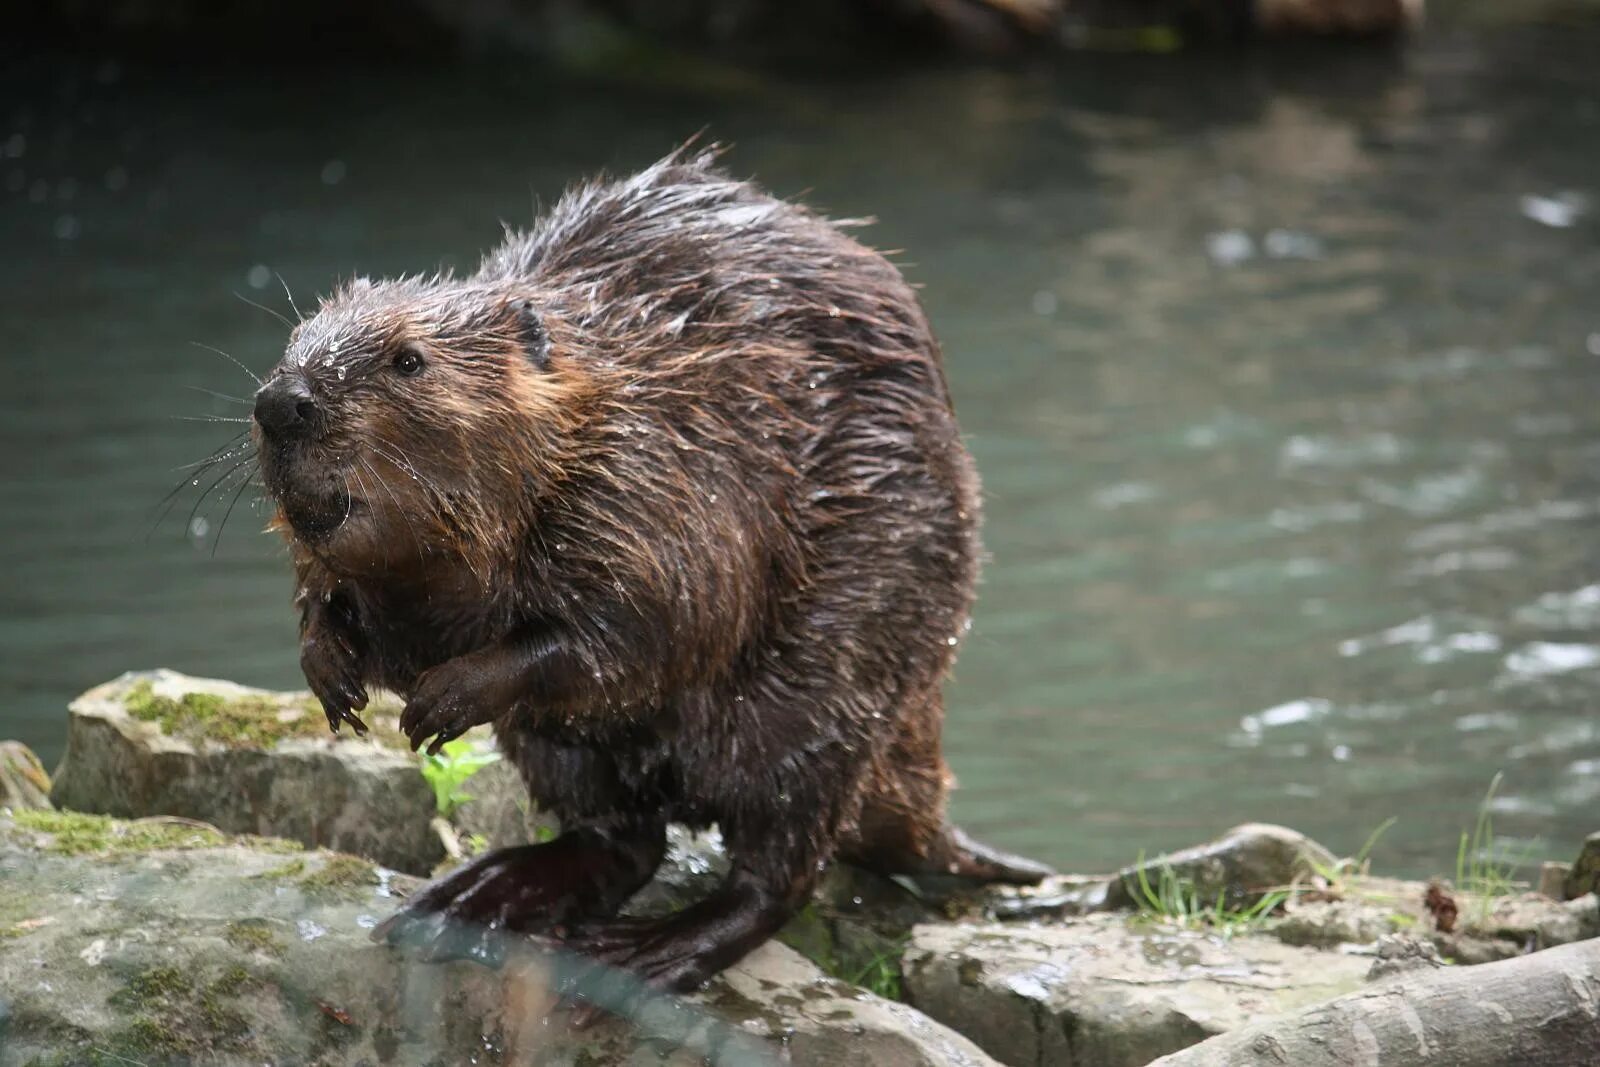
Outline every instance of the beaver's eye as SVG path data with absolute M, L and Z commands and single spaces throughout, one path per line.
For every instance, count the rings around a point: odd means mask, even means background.
M 414 377 L 422 371 L 424 364 L 423 358 L 415 349 L 407 348 L 396 354 L 393 360 L 393 367 L 401 375 L 407 377 Z

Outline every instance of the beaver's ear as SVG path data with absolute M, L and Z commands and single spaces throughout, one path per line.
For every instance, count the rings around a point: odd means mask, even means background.
M 506 306 L 515 319 L 515 329 L 524 346 L 527 358 L 539 370 L 547 370 L 549 363 L 549 337 L 542 320 L 530 301 L 524 298 L 516 298 L 509 301 Z

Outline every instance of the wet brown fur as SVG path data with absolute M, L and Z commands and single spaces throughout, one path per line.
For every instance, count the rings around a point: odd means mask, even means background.
M 979 561 L 977 477 L 958 432 L 936 342 L 912 290 L 889 262 L 827 219 L 723 174 L 709 152 L 680 152 L 628 179 L 574 188 L 528 233 L 510 233 L 474 274 L 348 284 L 296 330 L 279 373 L 303 376 L 324 412 L 317 440 L 284 447 L 262 440 L 263 475 L 282 509 L 299 585 L 308 677 L 334 719 L 379 685 L 408 696 L 433 731 L 451 700 L 455 724 L 488 721 L 540 806 L 608 841 L 639 842 L 634 861 L 605 867 L 623 898 L 653 870 L 665 822 L 720 826 L 735 868 L 720 908 L 764 908 L 739 942 L 686 963 L 619 956 L 666 985 L 688 986 L 735 959 L 803 902 L 823 865 L 837 856 L 884 871 L 940 871 L 1032 881 L 1041 870 L 970 846 L 944 819 L 948 775 L 940 751 L 941 687 L 967 623 Z M 414 379 L 393 373 L 395 353 L 412 349 L 425 363 Z

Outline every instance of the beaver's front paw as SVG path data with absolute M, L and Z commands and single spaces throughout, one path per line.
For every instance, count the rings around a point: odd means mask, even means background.
M 408 738 L 415 752 L 429 736 L 434 738 L 427 751 L 429 755 L 437 754 L 445 743 L 460 736 L 475 726 L 491 722 L 507 709 L 511 696 L 502 665 L 491 654 L 475 653 L 449 660 L 422 673 L 416 683 L 400 719 L 400 729 Z
M 342 722 L 348 722 L 358 735 L 365 735 L 368 728 L 355 712 L 365 708 L 369 699 L 362 683 L 359 658 L 351 641 L 333 629 L 314 625 L 307 628 L 301 643 L 301 667 L 311 689 L 322 705 L 331 730 L 338 734 Z

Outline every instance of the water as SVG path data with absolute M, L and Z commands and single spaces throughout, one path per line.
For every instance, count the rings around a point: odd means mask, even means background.
M 341 276 L 462 265 L 576 175 L 640 165 L 702 127 L 738 144 L 729 165 L 840 214 L 878 214 L 871 240 L 900 250 L 944 341 L 957 402 L 987 484 L 990 567 L 951 698 L 947 748 L 963 783 L 954 811 L 976 833 L 1075 870 L 1104 868 L 1256 818 L 1287 822 L 1348 851 L 1392 814 L 1377 864 L 1411 874 L 1450 870 L 1457 836 L 1496 770 L 1506 774 L 1496 827 L 1516 851 L 1565 857 L 1591 829 L 1600 795 L 1600 423 L 1599 74 L 1594 28 L 1440 29 L 1406 52 L 1318 51 L 1271 57 L 1083 58 L 1050 70 L 939 69 L 806 84 L 707 71 L 681 89 L 550 81 L 480 67 L 169 72 L 101 59 L 12 63 L 0 87 L 0 316 L 4 323 L 4 521 L 0 523 L 0 730 L 58 759 L 66 700 L 123 669 L 162 665 L 279 688 L 298 685 L 287 562 L 247 496 L 211 553 L 227 498 L 188 520 L 190 498 L 147 540 L 152 504 L 235 426 L 170 416 L 238 417 L 243 407 L 183 387 L 248 396 L 251 379 L 193 341 L 225 350 L 259 372 L 276 360 L 285 328 L 237 296 L 289 312 L 279 274 L 304 306 Z

